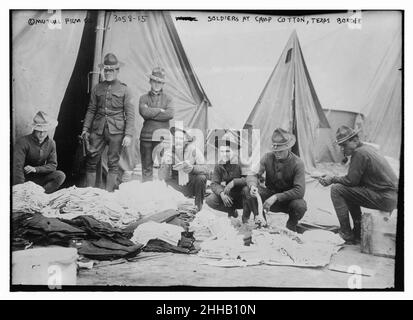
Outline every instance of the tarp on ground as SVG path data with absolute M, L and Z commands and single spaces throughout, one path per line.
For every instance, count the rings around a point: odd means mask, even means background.
M 139 137 L 143 122 L 138 110 L 139 97 L 150 90 L 149 75 L 154 67 L 160 66 L 166 70 L 166 84 L 163 90 L 172 97 L 175 110 L 174 121 L 182 121 L 185 127 L 199 128 L 205 132 L 207 128 L 207 109 L 211 105 L 205 93 L 185 52 L 176 30 L 169 12 L 163 11 L 145 11 L 123 12 L 106 12 L 104 41 L 102 57 L 109 52 L 113 53 L 126 65 L 120 70 L 119 79 L 127 84 L 132 91 L 136 108 L 135 136 L 132 147 L 123 154 L 120 164 L 123 170 L 131 170 L 140 161 L 139 150 Z M 126 21 L 121 20 L 125 17 Z
M 32 131 L 32 120 L 36 112 L 40 110 L 44 111 L 57 120 L 62 100 L 75 64 L 83 30 L 86 11 L 57 11 L 53 12 L 43 11 L 25 11 L 12 11 L 12 90 L 13 140 Z M 71 19 L 77 23 L 65 23 L 67 17 Z M 51 23 L 54 19 L 58 23 Z
M 310 170 L 316 166 L 316 150 L 317 128 L 330 128 L 317 96 L 314 86 L 312 82 L 303 56 L 297 34 L 295 30 L 291 35 L 278 61 L 278 62 L 256 104 L 246 122 L 245 127 L 249 127 L 260 130 L 260 152 L 261 156 L 270 150 L 271 144 L 271 137 L 275 128 L 280 127 L 297 135 L 297 150 L 307 169 Z

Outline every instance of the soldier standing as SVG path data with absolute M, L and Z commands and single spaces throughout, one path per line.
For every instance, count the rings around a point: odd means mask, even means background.
M 133 96 L 128 86 L 117 79 L 121 64 L 113 53 L 109 53 L 105 55 L 103 64 L 98 65 L 104 72 L 104 81 L 96 85 L 92 90 L 90 101 L 84 121 L 82 135 L 83 138 L 89 139 L 90 147 L 86 167 L 86 182 L 87 186 L 95 186 L 96 178 L 96 168 L 106 144 L 108 146 L 108 173 L 106 183 L 106 191 L 113 191 L 117 181 L 118 171 L 118 164 L 122 147 L 128 147 L 131 143 L 132 138 L 134 131 L 135 108 L 131 101 Z

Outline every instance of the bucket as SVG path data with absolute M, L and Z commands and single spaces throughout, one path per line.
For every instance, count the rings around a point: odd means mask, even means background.
M 78 257 L 77 253 L 77 249 L 73 248 L 57 247 L 47 247 L 43 248 L 36 248 L 12 252 L 12 284 L 17 285 L 47 285 L 51 288 L 58 288 L 63 285 L 76 285 L 76 276 L 77 266 L 76 262 Z

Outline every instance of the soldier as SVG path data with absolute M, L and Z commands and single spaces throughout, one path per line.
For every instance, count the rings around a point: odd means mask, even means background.
M 57 121 L 50 119 L 45 112 L 39 111 L 35 116 L 33 120 L 33 132 L 18 139 L 14 148 L 13 165 L 13 185 L 19 184 L 27 181 L 31 181 L 43 187 L 46 193 L 51 193 L 56 191 L 65 179 L 65 175 L 62 171 L 56 170 L 57 166 L 57 162 L 56 145 L 54 141 L 48 137 L 48 131 L 53 127 L 57 125 Z
M 243 209 L 245 197 L 249 194 L 249 189 L 246 182 L 246 178 L 242 176 L 242 171 L 238 151 L 238 145 L 239 145 L 231 135 L 227 133 L 221 139 L 219 146 L 220 159 L 219 163 L 215 165 L 212 176 L 210 185 L 212 192 L 206 199 L 207 206 L 219 211 L 227 212 L 229 217 L 238 217 L 237 209 Z
M 96 178 L 96 168 L 106 144 L 108 147 L 108 173 L 106 183 L 106 191 L 113 191 L 117 181 L 118 173 L 118 164 L 122 147 L 128 147 L 131 143 L 132 138 L 134 131 L 135 112 L 131 92 L 127 85 L 121 82 L 117 78 L 121 64 L 113 53 L 109 53 L 105 55 L 103 64 L 98 65 L 103 70 L 105 80 L 97 85 L 92 89 L 90 101 L 84 121 L 82 135 L 83 138 L 89 139 L 90 146 L 88 151 L 89 153 L 86 166 L 86 182 L 87 186 L 95 186 Z
M 163 131 L 168 132 L 170 127 L 169 122 L 174 117 L 174 111 L 171 97 L 162 91 L 165 83 L 165 70 L 159 67 L 155 67 L 149 77 L 149 82 L 151 86 L 151 90 L 147 93 L 140 97 L 139 104 L 139 114 L 143 117 L 144 121 L 140 136 L 140 149 L 142 169 L 142 182 L 152 181 L 153 177 L 153 160 L 152 155 L 154 150 L 161 141 L 161 137 L 158 133 Z
M 205 193 L 207 181 L 208 169 L 205 163 L 205 159 L 203 154 L 195 144 L 194 139 L 184 129 L 177 127 L 172 127 L 170 131 L 173 137 L 172 145 L 163 148 L 160 162 L 159 177 L 176 190 L 188 197 L 194 196 L 196 205 L 199 211 L 202 209 Z
M 368 208 L 386 211 L 390 212 L 397 207 L 398 187 L 398 179 L 387 161 L 376 149 L 361 142 L 358 135 L 358 131 L 352 129 L 346 126 L 342 126 L 337 130 L 336 137 L 336 143 L 341 147 L 342 151 L 346 157 L 351 157 L 350 163 L 347 175 L 341 177 L 328 175 L 323 176 L 320 180 L 320 183 L 325 186 L 331 185 L 331 197 L 340 225 L 340 229 L 339 234 L 345 241 L 352 244 L 356 244 L 360 242 L 361 234 L 361 211 L 360 206 Z M 349 216 L 349 212 L 353 220 L 353 230 L 351 230 Z
M 303 217 L 307 209 L 306 203 L 304 199 L 305 189 L 305 170 L 303 161 L 291 151 L 296 141 L 295 136 L 280 128 L 273 131 L 272 140 L 272 151 L 265 154 L 260 161 L 260 167 L 257 175 L 248 175 L 247 182 L 251 193 L 246 201 L 255 215 L 258 215 L 258 209 L 257 200 L 254 195 L 258 192 L 264 202 L 263 207 L 264 212 L 268 211 L 277 212 L 284 212 L 290 214 L 286 227 L 295 232 L 298 221 Z M 265 187 L 260 186 L 258 182 L 265 171 Z M 243 217 L 243 222 L 248 221 L 250 213 L 247 211 L 247 215 Z

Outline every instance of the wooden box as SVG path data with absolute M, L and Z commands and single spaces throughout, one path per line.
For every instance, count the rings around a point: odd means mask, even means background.
M 396 242 L 397 211 L 398 210 L 393 211 L 392 215 L 388 212 L 362 208 L 361 237 L 361 252 L 374 255 L 395 258 Z

